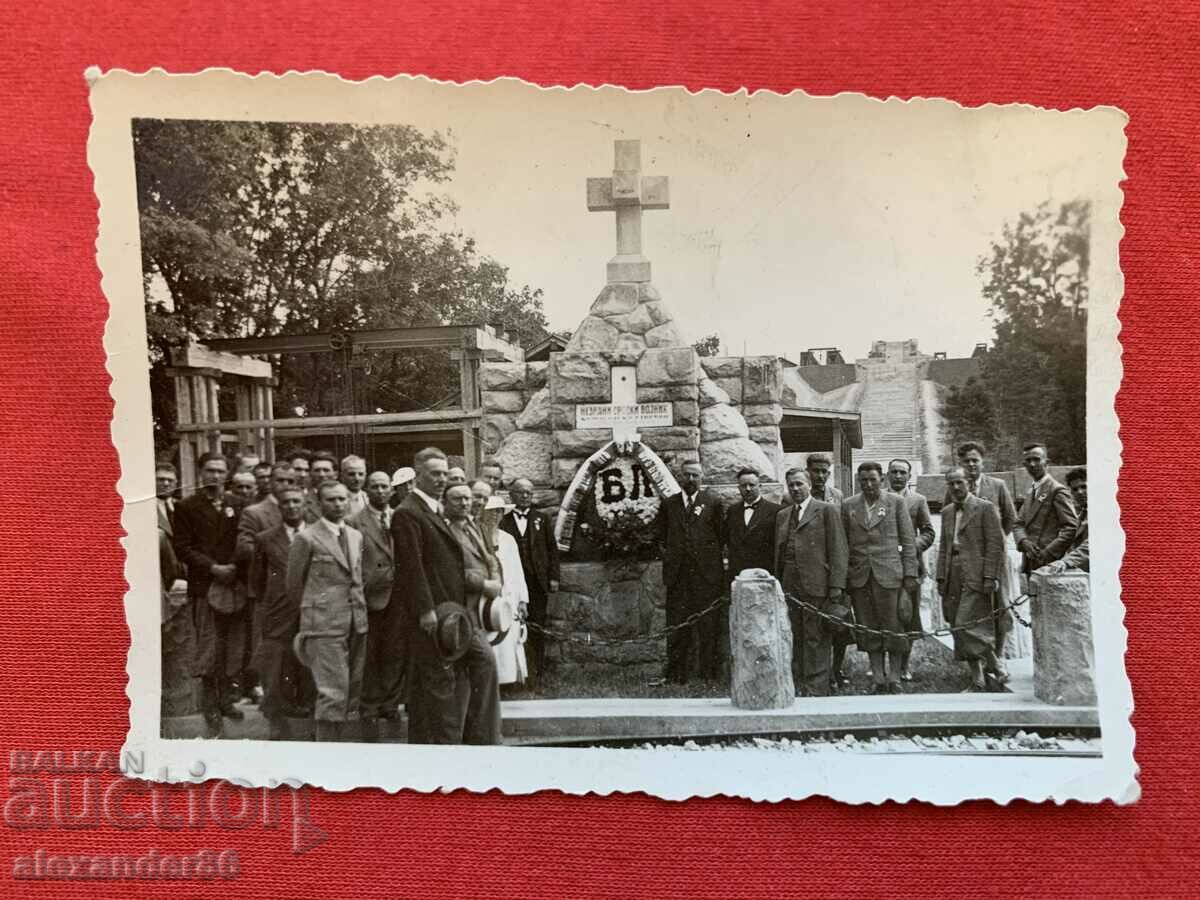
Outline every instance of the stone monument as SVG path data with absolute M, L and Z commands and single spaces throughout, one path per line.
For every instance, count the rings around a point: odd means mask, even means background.
M 776 356 L 699 359 L 651 280 L 651 263 L 642 252 L 642 212 L 669 209 L 668 178 L 641 174 L 639 140 L 616 140 L 613 175 L 587 180 L 587 209 L 616 213 L 616 253 L 607 263 L 606 282 L 562 353 L 553 353 L 548 363 L 491 363 L 481 367 L 484 438 L 505 467 L 505 480 L 524 476 L 535 484 L 535 504 L 556 517 L 556 536 L 564 556 L 562 591 L 549 599 L 549 626 L 581 636 L 624 637 L 656 630 L 665 622 L 660 565 L 645 554 L 616 554 L 603 535 L 613 513 L 650 519 L 662 498 L 679 490 L 672 474 L 688 459 L 703 462 L 707 487 L 726 501 L 736 498 L 736 474 L 744 465 L 756 468 L 767 483 L 767 493 L 781 495 L 782 368 Z M 561 665 L 661 665 L 662 643 L 635 649 L 551 643 L 548 658 Z
M 1052 704 L 1096 706 L 1095 665 L 1089 573 L 1077 569 L 1051 574 L 1034 573 L 1029 580 L 1033 643 L 1034 693 L 1038 699 Z
M 796 698 L 792 670 L 792 634 L 786 601 L 778 581 L 762 568 L 742 571 L 733 582 L 729 622 L 731 666 L 731 700 L 734 706 L 745 709 L 777 709 L 790 707 Z

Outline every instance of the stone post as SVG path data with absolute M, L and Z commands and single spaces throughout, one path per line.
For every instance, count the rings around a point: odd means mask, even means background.
M 1038 699 L 1052 704 L 1094 706 L 1097 702 L 1095 685 L 1094 650 L 1088 573 L 1079 571 L 1066 571 L 1056 574 L 1033 574 L 1030 579 L 1033 643 L 1034 693 Z
M 741 572 L 733 582 L 730 616 L 731 676 L 731 699 L 734 706 L 746 709 L 781 709 L 791 706 L 796 696 L 791 669 L 792 649 L 792 636 L 786 603 L 779 583 L 763 569 L 752 569 Z

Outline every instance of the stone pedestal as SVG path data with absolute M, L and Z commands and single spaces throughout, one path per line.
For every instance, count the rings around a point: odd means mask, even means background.
M 1029 586 L 1032 611 L 1034 690 L 1036 697 L 1045 702 L 1063 705 L 1095 705 L 1097 701 L 1095 685 L 1094 654 L 1089 578 L 1087 573 L 1074 571 L 1048 575 L 1032 575 Z
M 587 672 L 599 679 L 612 679 L 622 672 L 632 672 L 644 677 L 657 677 L 661 672 L 665 657 L 665 640 L 639 641 L 623 644 L 590 643 L 595 639 L 612 640 L 632 638 L 662 629 L 665 625 L 665 591 L 659 562 L 609 560 L 592 562 L 565 562 L 561 565 L 560 590 L 548 598 L 547 627 L 554 631 L 571 635 L 576 640 L 569 642 L 547 640 L 546 662 L 561 671 Z
M 195 649 L 195 635 L 192 618 L 192 606 L 188 600 L 186 582 L 178 581 L 168 592 L 162 611 L 164 618 L 161 629 L 162 647 L 161 716 L 175 717 L 196 714 L 199 710 L 199 683 L 193 672 Z
M 762 569 L 752 569 L 741 572 L 733 582 L 730 616 L 731 678 L 731 699 L 734 706 L 746 709 L 778 709 L 790 707 L 794 701 L 795 691 L 791 669 L 792 651 L 792 636 L 786 603 L 779 582 Z

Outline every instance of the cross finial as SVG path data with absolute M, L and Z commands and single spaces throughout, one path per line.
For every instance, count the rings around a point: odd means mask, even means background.
M 612 178 L 587 178 L 587 203 L 589 211 L 616 211 L 617 253 L 607 265 L 608 283 L 623 282 L 650 282 L 650 262 L 642 255 L 641 238 L 641 218 L 643 209 L 669 209 L 668 177 L 664 176 L 642 176 L 640 164 L 640 140 L 616 140 L 615 144 L 615 163 Z

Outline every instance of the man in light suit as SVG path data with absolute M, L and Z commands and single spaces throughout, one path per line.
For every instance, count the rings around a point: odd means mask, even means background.
M 350 498 L 346 487 L 335 481 L 325 481 L 316 490 L 323 517 L 295 536 L 290 549 L 286 582 L 290 605 L 300 609 L 300 627 L 294 644 L 301 662 L 311 671 L 317 694 L 314 712 L 316 741 L 327 741 L 351 739 L 350 724 L 359 719 L 367 617 L 362 574 L 363 536 L 344 521 Z
M 471 517 L 473 495 L 470 487 L 466 484 L 447 486 L 443 499 L 448 523 L 460 545 L 464 564 L 465 604 L 468 616 L 475 628 L 471 645 L 486 648 L 486 656 L 470 658 L 464 670 L 469 688 L 463 725 L 463 742 L 469 744 L 497 745 L 501 743 L 499 681 L 495 657 L 486 639 L 479 612 L 479 600 L 497 598 L 502 590 L 502 575 L 498 559 Z
M 404 627 L 404 611 L 401 604 L 392 604 L 394 560 L 390 529 L 392 511 L 390 507 L 391 479 L 385 472 L 377 471 L 367 477 L 365 491 L 368 503 L 366 508 L 348 517 L 347 522 L 364 535 L 363 566 L 364 589 L 368 612 L 368 626 L 363 688 L 362 712 L 364 736 L 368 741 L 378 739 L 378 718 L 395 719 L 399 716 L 398 707 L 403 700 L 404 648 L 407 637 Z
M 474 635 L 465 656 L 451 664 L 444 663 L 435 638 L 438 622 L 435 607 L 444 602 L 465 603 L 467 596 L 466 573 L 461 544 L 442 515 L 441 498 L 446 485 L 448 465 L 445 453 L 436 448 L 426 448 L 414 456 L 415 482 L 411 492 L 393 513 L 391 529 L 395 559 L 401 562 L 395 569 L 391 604 L 400 604 L 405 610 L 408 635 L 408 681 L 406 699 L 410 743 L 433 744 L 463 744 L 467 709 L 473 689 L 478 686 L 481 696 L 487 692 L 487 666 L 491 666 L 491 681 L 495 683 L 495 659 L 481 632 Z M 472 740 L 481 741 L 485 735 L 470 735 Z
M 292 542 L 305 526 L 303 519 L 305 492 L 295 486 L 281 488 L 275 495 L 281 515 L 280 523 L 257 534 L 248 584 L 257 599 L 256 610 L 261 612 L 262 631 L 254 662 L 262 683 L 263 693 L 260 710 L 268 722 L 270 740 L 287 739 L 285 724 L 287 718 L 311 715 L 313 687 L 310 673 L 296 658 L 293 643 L 300 626 L 300 608 L 292 603 L 287 590 L 287 571 Z
M 918 567 L 916 591 L 910 595 L 911 605 L 911 615 L 909 621 L 901 623 L 906 631 L 913 633 L 921 632 L 923 627 L 920 615 L 920 586 L 927 574 L 925 551 L 931 547 L 936 537 L 927 498 L 910 486 L 911 464 L 908 460 L 897 458 L 889 462 L 887 477 L 890 491 L 903 498 L 913 526 Z M 907 640 L 907 648 L 901 657 L 901 681 L 912 681 L 910 666 L 911 651 L 915 638 Z
M 728 575 L 731 580 L 745 569 L 757 568 L 775 574 L 775 535 L 776 515 L 780 509 L 779 505 L 761 496 L 758 472 L 752 468 L 743 468 L 738 474 L 738 488 L 741 499 L 730 506 L 726 513 L 723 531 L 723 541 L 726 547 L 729 566 Z
M 1046 446 L 1032 442 L 1024 447 L 1024 467 L 1034 482 L 1023 504 L 1013 532 L 1017 547 L 1023 554 L 1025 571 L 1028 572 L 1061 558 L 1070 546 L 1078 527 L 1078 520 L 1068 489 L 1054 479 L 1048 472 L 1049 461 Z
M 666 620 L 668 627 L 707 607 L 728 588 L 721 552 L 721 535 L 724 516 L 720 501 L 701 488 L 704 470 L 698 460 L 683 463 L 680 478 L 681 492 L 662 501 L 657 515 L 656 526 L 663 549 L 663 580 L 666 587 Z M 701 618 L 689 628 L 673 632 L 667 636 L 666 679 L 674 683 L 684 683 L 695 676 L 709 680 L 720 680 L 723 673 L 722 635 L 727 635 L 727 615 L 719 609 Z
M 969 492 L 990 502 L 997 507 L 1005 536 L 1011 534 L 1017 521 L 1016 507 L 1007 485 L 1003 480 L 985 474 L 983 470 L 983 446 L 976 442 L 966 442 L 957 447 L 956 454 L 960 465 L 966 475 Z M 943 506 L 953 502 L 948 490 L 942 501 Z
M 873 693 L 902 693 L 900 682 L 901 658 L 908 644 L 901 633 L 912 612 L 907 609 L 909 598 L 916 589 L 917 564 L 913 526 L 904 502 L 898 495 L 882 492 L 883 468 L 878 462 L 863 462 L 858 467 L 859 493 L 846 500 L 840 507 L 849 550 L 848 582 L 858 625 L 893 632 L 894 636 L 874 634 L 858 629 L 855 635 L 858 646 L 869 654 L 874 682 Z
M 793 468 L 787 472 L 785 478 L 792 504 L 776 511 L 774 571 L 778 573 L 781 585 L 786 593 L 827 613 L 841 617 L 849 614 L 844 598 L 847 570 L 847 547 L 838 506 L 811 498 L 809 477 L 805 469 Z M 826 696 L 831 690 L 832 635 L 837 626 L 788 602 L 793 640 L 792 668 L 797 696 Z
M 951 501 L 943 507 L 937 578 L 946 621 L 960 630 L 954 632 L 955 657 L 969 664 L 973 689 L 986 690 L 985 669 L 1000 685 L 1008 680 L 1008 674 L 997 656 L 1005 635 L 1012 626 L 1011 612 L 999 610 L 999 579 L 1001 568 L 1005 564 L 1004 535 L 998 510 L 992 503 L 970 493 L 966 472 L 958 466 L 947 472 L 946 479 Z
M 519 549 L 529 602 L 528 621 L 545 627 L 549 595 L 558 591 L 560 571 L 558 550 L 551 518 L 532 507 L 533 485 L 528 479 L 518 478 L 511 484 L 510 495 L 515 507 L 503 516 L 499 527 L 513 537 Z M 531 628 L 527 648 L 527 658 L 532 678 L 540 677 L 544 671 L 545 643 L 540 634 Z

